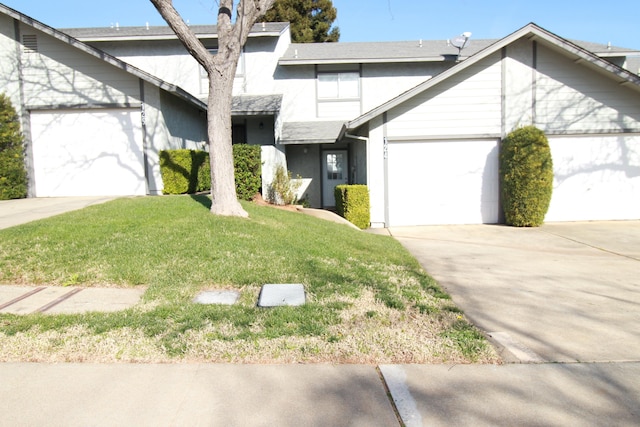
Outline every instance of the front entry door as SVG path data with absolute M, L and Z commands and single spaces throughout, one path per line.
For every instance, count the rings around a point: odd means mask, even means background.
M 348 184 L 348 152 L 345 150 L 337 150 L 333 151 L 327 151 L 323 152 L 323 207 L 335 207 L 335 199 L 334 192 L 336 185 Z

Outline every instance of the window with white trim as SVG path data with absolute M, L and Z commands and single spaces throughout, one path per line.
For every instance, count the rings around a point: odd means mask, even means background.
M 324 100 L 360 99 L 360 77 L 359 72 L 322 72 L 318 73 L 317 86 L 318 100 Z

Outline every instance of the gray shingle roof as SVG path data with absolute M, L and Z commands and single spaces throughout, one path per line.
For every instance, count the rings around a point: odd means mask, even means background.
M 177 38 L 169 26 L 155 26 L 115 27 L 77 28 L 68 28 L 60 30 L 82 41 L 96 41 L 119 40 L 136 39 L 134 40 L 157 39 L 173 39 Z M 279 23 L 259 23 L 254 25 L 251 32 L 250 37 L 270 36 L 275 37 L 279 36 L 289 25 L 288 23 Z M 190 28 L 199 36 L 203 38 L 217 38 L 217 25 L 191 25 Z
M 294 65 L 332 63 L 405 62 L 438 61 L 457 58 L 458 49 L 445 40 L 415 40 L 413 41 L 387 42 L 352 42 L 291 44 L 279 62 L 282 65 Z M 588 42 L 574 41 L 575 44 L 600 56 L 613 56 L 625 54 L 635 51 L 629 49 Z M 472 39 L 460 53 L 462 59 L 471 56 L 499 41 L 495 39 Z
M 345 121 L 315 121 L 313 122 L 288 122 L 283 124 L 283 126 L 280 144 L 307 144 L 334 143 L 339 135 Z
M 309 63 L 343 63 L 354 62 L 361 63 L 399 60 L 424 61 L 434 61 L 441 60 L 449 56 L 454 57 L 458 55 L 458 49 L 448 44 L 446 40 L 426 40 L 417 41 L 385 42 L 349 42 L 327 43 L 299 43 L 291 44 L 280 60 L 281 65 Z M 476 40 L 472 39 L 462 51 L 462 56 L 469 56 L 492 44 L 496 40 Z
M 254 95 L 250 96 L 234 96 L 232 100 L 232 115 L 271 115 L 279 112 L 282 104 L 283 95 Z

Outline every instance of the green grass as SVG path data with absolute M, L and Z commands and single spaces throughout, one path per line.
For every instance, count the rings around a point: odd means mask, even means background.
M 217 217 L 209 213 L 210 200 L 204 196 L 167 196 L 123 199 L 0 231 L 0 283 L 96 286 L 147 287 L 142 306 L 116 313 L 91 313 L 71 315 L 0 315 L 0 331 L 5 338 L 56 331 L 60 333 L 79 326 L 94 339 L 125 328 L 151 340 L 167 357 L 182 357 L 194 346 L 190 341 L 197 332 L 200 340 L 222 344 L 226 342 L 261 345 L 270 340 L 303 339 L 305 355 L 311 345 L 341 346 L 338 360 L 347 360 L 351 350 L 344 347 L 345 336 L 361 328 L 385 327 L 395 323 L 389 319 L 418 324 L 411 316 L 422 316 L 420 323 L 438 325 L 437 331 L 425 331 L 426 338 L 441 337 L 446 341 L 453 337 L 441 335 L 457 320 L 448 296 L 397 241 L 389 237 L 373 235 L 301 214 L 245 203 L 250 219 Z M 259 286 L 266 283 L 303 283 L 307 292 L 308 302 L 305 306 L 262 309 L 255 306 Z M 200 305 L 190 302 L 201 289 L 234 288 L 242 291 L 241 303 L 231 306 Z M 360 316 L 358 306 L 371 295 L 373 299 Z M 314 347 L 310 354 L 333 351 Z M 284 354 L 292 346 L 282 343 Z M 473 359 L 475 355 L 464 354 L 462 358 Z M 231 354 L 229 360 L 237 360 L 238 354 Z M 455 353 L 444 358 L 457 358 Z

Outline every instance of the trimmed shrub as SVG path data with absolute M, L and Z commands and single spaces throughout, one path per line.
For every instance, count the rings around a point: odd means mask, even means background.
M 553 187 L 553 169 L 551 153 L 548 141 L 544 133 L 532 125 L 514 130 L 503 141 L 500 156 L 500 168 L 499 172 L 506 224 L 521 227 L 531 227 L 541 225 L 548 210 L 551 199 Z
M 236 144 L 233 148 L 235 175 L 235 181 L 237 197 L 243 200 L 250 200 L 260 191 L 261 185 L 261 147 L 258 145 Z
M 367 229 L 370 225 L 370 205 L 369 192 L 366 185 L 337 185 L 334 191 L 337 213 L 361 229 Z
M 6 95 L 0 93 L 0 200 L 23 198 L 27 197 L 27 174 L 25 166 L 25 158 L 23 142 L 18 116 L 9 99 Z
M 160 168 L 164 186 L 163 191 L 164 194 L 192 194 L 197 192 L 210 190 L 211 179 L 210 174 L 209 154 L 205 151 L 182 149 L 176 150 L 164 150 L 160 151 Z

